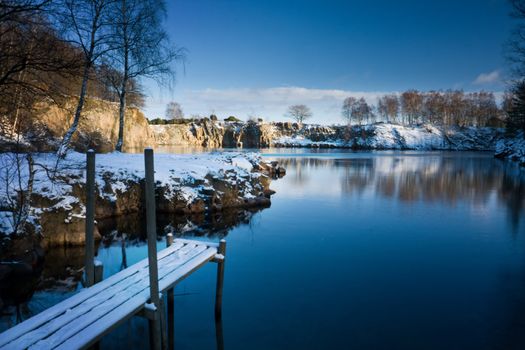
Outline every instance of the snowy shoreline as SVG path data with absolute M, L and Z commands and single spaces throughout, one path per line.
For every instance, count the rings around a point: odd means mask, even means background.
M 338 148 L 389 150 L 454 150 L 461 151 L 465 150 L 486 151 L 494 151 L 497 143 L 503 136 L 505 130 L 496 128 L 456 127 L 438 127 L 428 124 L 413 126 L 407 126 L 388 123 L 377 123 L 361 126 L 357 125 L 349 127 L 344 126 L 334 127 L 324 127 L 313 125 L 305 125 L 301 131 L 288 135 L 279 137 L 274 140 L 274 147 Z
M 499 158 L 505 158 L 514 161 L 518 162 L 521 166 L 525 166 L 525 136 L 523 132 L 521 132 L 511 138 L 506 138 L 501 140 L 497 143 L 495 152 L 495 156 Z
M 225 152 L 221 153 L 206 153 L 194 155 L 155 154 L 155 174 L 158 212 L 189 214 L 208 212 L 218 212 L 231 208 L 246 208 L 270 205 L 270 197 L 273 192 L 269 187 L 271 180 L 277 169 L 277 165 L 264 162 L 258 153 Z M 34 153 L 35 171 L 33 188 L 28 216 L 29 232 L 42 236 L 45 246 L 84 243 L 85 188 L 84 183 L 85 154 L 72 152 L 60 164 L 60 170 L 52 182 L 49 176 L 49 172 L 44 169 L 52 169 L 57 159 L 53 153 Z M 96 155 L 96 219 L 108 218 L 142 211 L 143 195 L 144 159 L 142 154 L 116 153 L 108 153 Z M 0 220 L 0 233 L 5 235 L 12 231 L 12 212 L 6 209 L 10 201 L 17 196 L 16 180 L 11 186 L 2 185 Z M 11 153 L 2 153 L 0 157 L 0 164 L 4 171 L 2 176 L 6 176 L 6 169 L 13 169 L 13 160 L 16 156 Z M 22 161 L 21 176 L 22 184 L 28 181 L 28 168 L 26 163 Z

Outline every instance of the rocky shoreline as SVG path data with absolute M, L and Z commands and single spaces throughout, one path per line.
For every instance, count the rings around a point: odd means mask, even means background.
M 482 128 L 470 127 L 439 126 L 428 124 L 413 125 L 409 126 L 382 122 L 366 125 L 334 125 L 330 126 L 289 122 L 265 122 L 261 120 L 239 121 L 221 121 L 204 118 L 159 125 L 150 124 L 142 112 L 135 108 L 128 108 L 126 116 L 127 123 L 124 132 L 124 151 L 129 152 L 141 151 L 145 147 L 189 147 L 213 149 L 224 148 L 312 147 L 366 149 L 477 150 L 495 150 L 497 142 L 505 138 L 504 129 L 486 127 Z M 31 121 L 32 128 L 19 137 L 8 133 L 0 134 L 0 150 L 4 151 L 24 149 L 37 152 L 54 150 L 71 122 L 71 112 L 57 107 L 41 105 L 37 108 Z M 79 152 L 84 152 L 88 149 L 93 149 L 99 152 L 112 152 L 115 148 L 118 132 L 118 104 L 99 100 L 89 100 L 83 115 L 79 128 L 72 141 L 72 147 Z
M 271 179 L 284 174 L 284 170 L 276 163 L 265 162 L 257 153 L 222 152 L 224 153 L 188 155 L 158 154 L 155 156 L 157 209 L 159 213 L 170 213 L 180 215 L 193 215 L 203 213 L 216 213 L 235 208 L 249 208 L 266 207 L 271 204 L 270 197 L 274 193 L 270 188 Z M 51 180 L 47 171 L 38 170 L 35 176 L 26 230 L 33 236 L 41 236 L 41 246 L 78 245 L 84 243 L 85 208 L 84 204 L 85 196 L 84 176 L 85 154 L 71 152 L 61 164 L 60 175 Z M 143 158 L 141 154 L 110 153 L 97 155 L 96 196 L 96 221 L 129 214 L 142 212 L 144 203 Z M 9 212 L 3 211 L 0 215 L 0 232 L 6 235 L 11 228 Z M 56 159 L 53 154 L 36 154 L 35 162 L 44 166 L 51 166 Z M 4 163 L 8 161 L 8 154 L 2 154 L 0 160 Z M 99 230 L 95 227 L 95 235 L 100 238 Z
M 515 134 L 514 137 L 510 137 L 500 140 L 496 146 L 495 155 L 497 158 L 508 159 L 518 162 L 521 166 L 525 166 L 525 134 L 522 132 Z

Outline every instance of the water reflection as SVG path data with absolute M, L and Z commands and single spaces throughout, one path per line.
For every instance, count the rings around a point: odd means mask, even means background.
M 525 215 L 525 172 L 515 164 L 494 159 L 485 155 L 466 155 L 460 156 L 456 154 L 448 156 L 446 154 L 383 156 L 346 155 L 342 154 L 341 157 L 305 157 L 279 158 L 280 163 L 288 170 L 288 180 L 300 188 L 312 182 L 327 183 L 325 179 L 319 177 L 322 169 L 331 172 L 336 168 L 340 175 L 340 185 L 331 183 L 320 190 L 349 195 L 371 195 L 406 202 L 444 203 L 452 207 L 461 202 L 469 203 L 472 207 L 481 210 L 490 206 L 491 201 L 495 201 L 506 208 L 509 222 L 516 232 Z
M 31 279 L 24 275 L 16 280 L 12 287 L 2 284 L 1 288 L 3 301 L 0 307 L 0 332 L 68 297 L 82 286 L 82 279 L 85 249 L 81 246 L 52 247 L 45 251 L 45 258 L 39 266 L 38 271 L 31 269 Z M 145 257 L 146 233 L 145 221 L 141 214 L 130 214 L 125 216 L 100 220 L 96 223 L 103 238 L 96 247 L 98 259 L 102 261 L 105 268 L 104 273 L 104 278 L 124 269 Z M 167 214 L 158 214 L 157 219 L 157 232 L 159 232 L 159 250 L 164 247 L 163 238 L 167 233 L 171 233 L 176 237 L 192 237 L 198 239 L 205 236 L 207 240 L 218 240 L 227 235 L 229 231 L 236 227 L 249 224 L 251 217 L 261 209 L 240 209 L 227 210 L 220 213 L 201 214 L 190 216 Z M 5 269 L 0 269 L 0 277 L 6 278 Z M 10 295 L 15 295 L 19 298 L 6 298 Z M 37 292 L 36 298 L 32 295 Z M 49 296 L 54 293 L 53 297 Z
M 525 349 L 525 278 L 524 169 L 481 153 L 405 152 L 346 152 L 315 153 L 310 150 L 282 150 L 267 157 L 280 160 L 287 170 L 287 176 L 271 183 L 277 192 L 272 199 L 272 207 L 259 214 L 237 212 L 229 217 L 159 218 L 159 231 L 215 239 L 227 235 L 229 250 L 226 266 L 223 323 L 214 323 L 213 307 L 216 267 L 210 263 L 175 288 L 174 344 L 177 349 L 297 349 Z M 101 222 L 100 226 L 106 238 L 99 247 L 98 258 L 103 262 L 105 276 L 110 275 L 146 256 L 141 218 L 126 217 L 125 221 Z M 148 330 L 146 320 L 134 317 L 102 340 L 101 348 L 147 348 Z M 82 261 L 82 250 L 74 252 L 70 248 L 57 252 L 53 260 L 69 260 L 73 272 L 77 260 Z M 65 295 L 38 291 L 29 305 L 39 301 L 49 306 Z M 56 274 L 69 265 L 57 261 Z M 159 249 L 166 245 L 159 239 Z

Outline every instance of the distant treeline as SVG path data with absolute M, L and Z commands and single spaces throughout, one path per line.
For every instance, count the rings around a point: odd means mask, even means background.
M 417 90 L 409 90 L 399 94 L 388 94 L 379 97 L 375 105 L 369 105 L 364 98 L 349 97 L 344 100 L 342 108 L 342 116 L 349 124 L 359 124 L 383 121 L 405 124 L 429 123 L 439 125 L 456 126 L 494 126 L 499 127 L 504 125 L 509 112 L 512 107 L 512 96 L 509 92 L 504 95 L 499 107 L 493 93 L 483 91 L 466 93 L 460 90 L 456 90 L 421 92 Z
M 182 118 L 182 117 L 170 119 L 160 118 L 148 119 L 149 124 L 154 125 L 160 125 L 183 124 L 187 124 L 200 122 L 211 121 L 218 121 L 218 117 L 212 113 L 209 117 L 194 116 L 190 118 Z M 224 119 L 225 122 L 237 123 L 242 121 L 234 116 L 230 116 Z

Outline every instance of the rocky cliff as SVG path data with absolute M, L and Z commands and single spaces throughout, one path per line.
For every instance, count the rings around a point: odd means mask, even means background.
M 239 122 L 215 122 L 204 118 L 203 120 L 186 124 L 151 125 L 151 126 L 157 146 L 193 146 L 211 148 L 219 148 L 223 147 L 228 148 L 234 147 L 257 148 L 271 147 L 273 140 L 277 136 L 273 124 L 249 122 L 245 123 Z
M 174 125 L 151 125 L 157 145 L 168 146 L 198 146 L 214 148 L 227 147 L 261 148 L 272 147 L 346 148 L 357 149 L 410 149 L 433 150 L 494 150 L 498 141 L 503 137 L 503 130 L 494 128 L 454 127 L 438 127 L 431 125 L 406 126 L 393 124 L 383 123 L 361 126 L 340 126 L 304 125 L 288 122 L 257 123 L 253 122 L 243 123 L 222 123 L 205 120 L 197 123 Z
M 504 136 L 502 130 L 494 128 L 454 127 L 440 127 L 432 125 L 405 126 L 396 124 L 380 123 L 362 126 L 330 126 L 301 124 L 289 122 L 233 122 L 213 121 L 206 118 L 189 123 L 156 125 L 150 125 L 144 115 L 138 109 L 129 108 L 126 114 L 124 137 L 124 151 L 140 151 L 147 146 L 174 146 L 218 148 L 317 147 L 331 147 L 361 149 L 431 149 L 454 150 L 494 150 L 498 141 Z M 94 149 L 98 152 L 109 152 L 114 150 L 118 134 L 118 104 L 97 100 L 88 100 L 84 110 L 78 131 L 74 136 L 72 147 L 81 152 L 89 148 Z M 39 106 L 35 112 L 30 130 L 23 138 L 27 146 L 40 151 L 48 151 L 56 149 L 57 144 L 72 122 L 74 103 L 63 108 L 46 105 Z M 9 139 L 0 134 L 0 149 L 9 150 Z
M 73 138 L 71 147 L 78 151 L 84 151 L 91 148 L 99 152 L 109 152 L 115 150 L 118 134 L 118 104 L 105 101 L 91 99 L 86 101 L 78 129 Z M 74 101 L 61 107 L 53 104 L 41 104 L 36 106 L 27 131 L 23 136 L 22 142 L 28 147 L 37 151 L 51 151 L 55 150 L 62 137 L 71 125 L 74 113 L 75 104 Z M 125 117 L 124 142 L 124 151 L 129 151 L 155 145 L 154 135 L 143 113 L 138 108 L 128 108 Z M 9 138 L 0 134 L 1 146 L 4 150 L 9 150 Z

